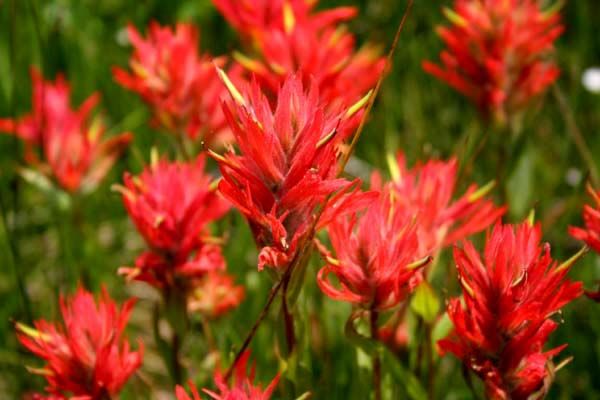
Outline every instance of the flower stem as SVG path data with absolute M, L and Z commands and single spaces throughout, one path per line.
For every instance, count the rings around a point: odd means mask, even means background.
M 382 396 L 381 391 L 381 360 L 378 352 L 375 350 L 372 356 L 373 364 L 373 373 L 374 399 L 377 400 L 381 400 Z M 370 313 L 370 323 L 371 337 L 374 342 L 378 342 L 378 326 L 377 328 L 379 314 L 376 310 L 372 309 Z
M 287 296 L 289 283 L 291 279 L 292 274 L 289 274 L 289 277 L 283 282 L 283 286 L 281 294 L 282 298 L 282 310 L 284 318 L 285 331 L 288 355 L 292 354 L 295 348 L 296 343 L 294 325 L 294 319 L 292 314 L 289 308 Z
M 556 100 L 561 113 L 564 119 L 567 131 L 571 136 L 582 159 L 585 163 L 589 171 L 591 183 L 596 187 L 600 186 L 600 181 L 597 168 L 591 152 L 586 142 L 584 137 L 577 124 L 575 116 L 573 111 L 569 105 L 565 95 L 556 83 L 553 87 L 553 94 Z
M 171 365 L 173 376 L 174 383 L 178 384 L 182 384 L 183 380 L 182 371 L 183 371 L 180 360 L 181 341 L 178 333 L 174 331 L 172 335 L 171 342 Z

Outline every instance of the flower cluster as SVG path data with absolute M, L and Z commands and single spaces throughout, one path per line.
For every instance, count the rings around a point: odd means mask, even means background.
M 541 229 L 539 225 L 532 226 L 528 221 L 515 227 L 510 225 L 497 225 L 487 240 L 482 260 L 471 242 L 466 241 L 463 249 L 455 248 L 454 256 L 464 297 L 464 306 L 458 297 L 448 303 L 448 314 L 454 325 L 454 334 L 438 343 L 442 352 L 451 352 L 463 361 L 465 366 L 484 380 L 488 397 L 492 399 L 526 399 L 535 393 L 545 393 L 545 380 L 552 372 L 550 360 L 562 350 L 565 345 L 543 352 L 544 344 L 558 325 L 550 317 L 560 311 L 562 307 L 580 295 L 582 291 L 581 282 L 572 283 L 565 277 L 575 259 L 559 265 L 551 259 L 549 244 L 540 245 Z
M 31 74 L 33 84 L 32 113 L 15 120 L 11 119 L 0 119 L 0 131 L 12 132 L 26 143 L 26 160 L 40 171 L 53 177 L 62 188 L 70 192 L 93 190 L 101 181 L 130 141 L 132 136 L 128 132 L 105 141 L 101 141 L 105 128 L 98 116 L 90 120 L 90 114 L 99 101 L 99 94 L 92 94 L 76 111 L 70 108 L 70 87 L 62 75 L 58 75 L 54 82 L 44 80 L 38 71 L 32 67 Z M 35 148 L 40 148 L 43 156 L 43 161 L 38 158 Z
M 247 364 L 251 353 L 245 352 L 235 366 L 233 385 L 229 386 L 219 371 L 215 375 L 215 383 L 219 393 L 203 388 L 203 392 L 210 396 L 210 398 L 217 400 L 269 400 L 279 381 L 279 373 L 264 390 L 259 386 L 253 385 L 254 377 L 254 367 L 252 367 L 249 375 L 247 375 Z M 188 395 L 183 387 L 177 385 L 176 392 L 177 400 L 201 400 L 200 395 L 197 389 L 191 381 L 189 384 L 192 392 L 192 398 Z
M 122 86 L 139 94 L 152 109 L 156 124 L 175 134 L 185 134 L 192 139 L 200 138 L 207 144 L 220 144 L 230 140 L 230 133 L 227 128 L 220 106 L 220 100 L 224 92 L 224 88 L 215 71 L 215 65 L 223 67 L 226 62 L 224 57 L 212 59 L 209 55 L 199 55 L 198 50 L 198 31 L 194 26 L 183 23 L 177 24 L 174 29 L 163 27 L 154 22 L 149 25 L 147 39 L 143 38 L 133 26 L 128 27 L 129 38 L 135 49 L 130 61 L 131 73 L 117 67 L 113 69 L 114 77 Z
M 243 288 L 234 286 L 233 281 L 225 272 L 226 265 L 217 239 L 210 236 L 207 224 L 222 217 L 230 207 L 216 191 L 212 178 L 204 172 L 205 156 L 199 156 L 193 163 L 170 163 L 165 160 L 156 161 L 138 176 L 125 175 L 125 185 L 115 187 L 121 192 L 126 210 L 140 233 L 151 248 L 138 257 L 134 267 L 123 267 L 118 271 L 130 280 L 144 281 L 165 291 L 180 290 L 189 295 L 188 306 L 191 310 L 202 310 L 214 317 L 239 304 L 244 294 Z
M 445 13 L 452 25 L 448 27 L 440 27 L 438 31 L 447 47 L 441 54 L 441 66 L 426 61 L 423 66 L 426 71 L 444 81 L 476 103 L 484 115 L 502 121 L 521 110 L 535 97 L 539 95 L 556 80 L 559 74 L 559 68 L 546 56 L 553 51 L 553 43 L 564 29 L 560 22 L 560 15 L 554 10 L 544 13 L 538 0 L 509 0 L 505 1 L 455 0 L 454 10 L 446 9 Z
M 395 306 L 406 298 L 419 282 L 422 276 L 417 271 L 428 262 L 429 258 L 418 260 L 418 239 L 413 216 L 397 205 L 398 197 L 392 187 L 388 186 L 380 193 L 379 198 L 360 215 L 356 214 L 334 220 L 328 226 L 329 237 L 335 250 L 335 257 L 323 245 L 319 246 L 327 265 L 319 271 L 317 281 L 322 291 L 328 296 L 334 299 L 350 302 L 368 310 L 381 311 Z M 329 281 L 330 274 L 334 274 L 339 282 L 339 289 Z
M 226 116 L 242 155 L 238 155 L 231 151 L 222 156 L 215 153 L 211 153 L 218 163 L 224 179 L 219 182 L 219 189 L 249 221 L 255 239 L 260 249 L 259 270 L 266 266 L 285 268 L 293 257 L 299 244 L 303 240 L 313 224 L 315 207 L 323 204 L 326 198 L 338 191 L 345 192 L 353 188 L 353 182 L 337 178 L 339 146 L 351 131 L 348 129 L 360 108 L 360 104 L 353 107 L 335 112 L 324 108 L 320 100 L 318 89 L 313 85 L 307 93 L 297 77 L 291 75 L 279 92 L 275 110 L 254 81 L 244 96 L 223 76 L 232 92 L 232 99 L 224 107 Z M 360 202 L 340 201 L 336 203 L 336 213 L 341 213 L 351 202 L 354 207 Z
M 338 23 L 355 17 L 357 11 L 351 7 L 342 7 L 321 12 L 312 11 L 318 1 L 296 0 L 254 1 L 212 0 L 231 25 L 235 27 L 245 38 L 251 41 L 258 54 L 249 56 L 239 53 L 234 54 L 235 59 L 258 79 L 264 89 L 275 95 L 289 74 L 297 74 L 306 85 L 314 79 L 326 104 L 340 104 L 348 105 L 358 101 L 363 94 L 375 85 L 385 67 L 385 60 L 371 44 L 355 51 L 355 37 Z
M 17 335 L 20 342 L 31 352 L 46 361 L 46 365 L 41 369 L 30 368 L 30 371 L 44 376 L 48 384 L 49 397 L 37 397 L 48 399 L 66 399 L 69 394 L 79 399 L 99 400 L 116 396 L 131 376 L 141 366 L 143 351 L 141 341 L 139 351 L 132 351 L 123 333 L 135 301 L 130 299 L 119 310 L 104 288 L 100 300 L 96 303 L 92 294 L 80 288 L 75 295 L 68 299 L 60 298 L 61 311 L 64 324 L 55 324 L 41 320 L 34 323 L 35 329 L 17 323 Z
M 421 165 L 417 165 L 411 169 L 407 169 L 403 154 L 398 154 L 397 159 L 391 161 L 392 184 L 396 193 L 396 207 L 404 209 L 408 214 L 418 216 L 417 231 L 419 249 L 418 253 L 422 257 L 429 254 L 434 255 L 442 249 L 475 233 L 482 231 L 501 217 L 505 211 L 505 207 L 498 207 L 485 197 L 493 187 L 493 183 L 480 188 L 474 184 L 470 185 L 465 193 L 453 202 L 457 180 L 457 161 L 453 157 L 450 161 L 431 160 Z

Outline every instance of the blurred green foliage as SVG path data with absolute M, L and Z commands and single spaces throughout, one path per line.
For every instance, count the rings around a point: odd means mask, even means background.
M 126 399 L 147 398 L 148 384 L 154 388 L 156 398 L 169 398 L 173 393 L 146 327 L 156 294 L 142 285 L 127 285 L 115 274 L 118 266 L 131 264 L 143 245 L 126 216 L 119 197 L 110 191 L 110 183 L 119 182 L 124 169 L 139 173 L 153 145 L 165 151 L 173 151 L 163 134 L 148 127 L 148 112 L 139 99 L 112 81 L 111 65 L 126 66 L 130 52 L 124 29 L 129 21 L 141 29 L 152 19 L 166 24 L 181 20 L 194 21 L 202 30 L 202 48 L 215 55 L 225 54 L 239 45 L 236 35 L 219 16 L 209 0 L 0 0 L 0 116 L 20 115 L 30 109 L 29 65 L 39 65 L 47 79 L 64 72 L 72 86 L 76 105 L 95 90 L 102 94 L 101 112 L 112 133 L 129 130 L 135 133 L 135 144 L 93 195 L 75 199 L 70 209 L 63 209 L 16 175 L 16 166 L 22 164 L 22 145 L 11 136 L 0 136 L 0 192 L 5 218 L 0 227 L 0 398 L 17 398 L 27 391 L 43 388 L 43 380 L 28 374 L 24 366 L 40 364 L 17 344 L 11 321 L 29 319 L 18 292 L 17 274 L 24 280 L 33 318 L 57 319 L 56 292 L 72 290 L 74 284 L 64 285 L 69 268 L 86 268 L 95 287 L 105 284 L 115 299 L 136 294 L 141 299 L 131 324 L 130 337 L 140 336 L 148 346 L 142 378 L 135 378 L 122 397 Z M 385 153 L 402 148 L 410 164 L 431 157 L 462 157 L 466 147 L 478 142 L 487 130 L 470 103 L 442 83 L 425 74 L 420 67 L 422 59 L 436 60 L 442 45 L 433 28 L 444 21 L 440 9 L 451 1 L 417 0 L 403 35 L 390 73 L 357 150 L 356 172 L 367 176 L 371 168 L 385 168 Z M 508 199 L 512 206 L 508 220 L 519 221 L 534 207 L 556 258 L 564 260 L 581 246 L 566 234 L 568 224 L 580 224 L 586 168 L 566 130 L 564 116 L 550 92 L 524 119 L 522 135 L 508 156 Z M 298 325 L 302 350 L 297 369 L 286 372 L 284 381 L 294 380 L 297 385 L 282 384 L 284 399 L 311 389 L 317 399 L 366 399 L 370 392 L 370 361 L 344 337 L 343 328 L 351 307 L 323 297 L 313 281 L 319 261 L 314 258 L 299 305 L 303 312 Z M 596 162 L 600 165 L 600 96 L 586 91 L 579 82 L 584 68 L 600 64 L 600 3 L 596 0 L 568 1 L 563 11 L 566 31 L 557 44 L 557 58 L 563 72 L 558 84 L 564 91 Z M 560 373 L 549 397 L 555 399 L 600 399 L 600 306 L 582 298 L 567 308 L 562 317 L 565 321 L 552 338 L 552 344 L 570 343 L 561 357 L 574 356 L 574 361 Z M 271 282 L 269 275 L 256 272 L 256 251 L 243 219 L 233 212 L 218 228 L 231 238 L 225 250 L 231 271 L 247 286 L 247 298 L 241 307 L 212 326 L 220 349 L 227 355 L 239 345 L 263 305 Z M 320 8 L 352 3 L 361 9 L 360 16 L 349 25 L 361 42 L 371 41 L 388 47 L 405 7 L 405 0 L 321 0 Z M 252 344 L 259 380 L 267 383 L 281 366 L 272 350 L 277 337 L 278 315 L 275 311 Z M 393 398 L 421 397 L 425 392 L 424 385 L 408 371 L 409 361 L 386 357 L 385 392 Z M 460 364 L 446 356 L 438 370 L 435 399 L 470 399 L 470 392 L 462 380 Z M 508 138 L 497 135 L 491 139 L 472 169 L 465 172 L 460 184 L 462 190 L 472 181 L 483 184 L 495 178 L 498 146 Z M 197 328 L 186 342 L 186 362 L 191 376 L 202 385 L 210 385 L 211 364 L 203 358 L 207 350 Z M 458 293 L 452 262 L 443 254 L 433 285 L 441 300 Z M 600 276 L 600 257 L 591 253 L 572 270 L 572 278 L 583 279 L 589 289 Z

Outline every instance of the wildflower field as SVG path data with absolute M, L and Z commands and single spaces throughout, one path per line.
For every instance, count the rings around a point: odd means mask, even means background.
M 178 400 L 357 399 L 600 399 L 600 101 L 600 2 L 594 0 L 155 0 L 0 0 L 0 399 L 52 400 L 174 399 Z

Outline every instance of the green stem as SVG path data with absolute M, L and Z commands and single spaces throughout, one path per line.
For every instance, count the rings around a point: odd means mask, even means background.
M 553 87 L 553 94 L 556 100 L 566 125 L 567 131 L 572 138 L 576 148 L 589 171 L 591 181 L 594 187 L 599 187 L 600 183 L 597 167 L 591 152 L 582 133 L 577 124 L 574 113 L 569 104 L 565 95 L 556 83 Z
M 381 400 L 382 396 L 381 389 L 381 360 L 378 352 L 375 349 L 372 356 L 373 368 L 373 376 L 374 398 L 376 400 Z M 372 309 L 370 313 L 370 325 L 371 337 L 375 344 L 378 340 L 378 311 Z

